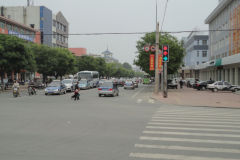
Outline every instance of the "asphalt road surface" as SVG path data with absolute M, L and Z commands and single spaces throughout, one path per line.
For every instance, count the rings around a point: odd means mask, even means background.
M 139 160 L 143 159 L 178 160 L 240 160 L 240 110 L 219 108 L 174 106 L 161 104 L 151 98 L 152 86 L 141 86 L 134 90 L 124 90 L 120 88 L 120 97 L 98 97 L 97 89 L 86 90 L 80 92 L 81 96 L 80 101 L 74 101 L 70 98 L 73 93 L 57 96 L 45 96 L 40 90 L 37 96 L 27 96 L 24 94 L 18 98 L 12 98 L 11 93 L 0 94 L 0 160 Z

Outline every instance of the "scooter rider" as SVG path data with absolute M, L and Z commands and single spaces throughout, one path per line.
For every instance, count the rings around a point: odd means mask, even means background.
M 15 80 L 13 86 L 12 87 L 14 92 L 15 87 L 17 90 L 17 95 L 19 95 L 20 91 L 20 86 L 17 80 Z

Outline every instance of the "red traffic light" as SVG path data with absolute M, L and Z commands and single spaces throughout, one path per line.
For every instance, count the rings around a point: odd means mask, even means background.
M 166 52 L 165 50 L 163 54 L 166 56 L 168 54 L 167 50 Z
M 167 51 L 168 50 L 168 46 L 164 46 L 163 49 L 163 50 Z

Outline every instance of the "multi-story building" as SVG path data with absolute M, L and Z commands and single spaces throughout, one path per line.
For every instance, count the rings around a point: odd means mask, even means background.
M 218 6 L 214 10 L 207 18 L 204 23 L 209 24 L 210 31 L 209 36 L 210 42 L 209 40 L 210 49 L 209 47 L 210 55 L 210 61 L 204 65 L 200 66 L 199 69 L 201 69 L 200 76 L 202 80 L 212 79 L 217 80 L 222 80 L 227 81 L 233 84 L 240 85 L 240 29 L 239 31 L 240 25 L 240 0 L 220 0 Z
M 28 42 L 33 43 L 40 44 L 41 42 L 41 40 L 40 31 L 34 29 L 30 27 L 19 23 L 2 16 L 0 16 L 0 34 L 6 34 L 10 35 L 15 36 Z M 13 72 L 9 74 L 5 73 L 4 78 L 13 79 L 18 79 L 22 80 L 31 79 L 34 75 L 28 71 L 22 70 L 21 73 L 17 73 Z M 37 74 L 36 72 L 35 74 Z
M 80 57 L 78 56 L 83 56 L 87 55 L 87 49 L 85 48 L 69 48 L 69 51 L 72 52 L 75 56 Z
M 54 15 L 53 13 L 53 25 L 52 29 L 53 33 L 53 39 L 52 44 L 53 42 L 53 47 L 69 48 L 68 47 L 68 38 L 69 28 L 69 24 L 68 22 L 61 12 L 58 12 L 57 15 Z
M 44 6 L 17 6 L 15 7 L 1 7 L 1 12 L 4 16 L 17 22 L 34 28 L 41 31 L 41 44 L 44 44 L 49 46 L 52 47 L 52 46 L 57 47 L 62 47 L 67 48 L 68 46 L 68 39 L 69 25 L 66 19 L 60 11 L 57 15 L 53 15 L 52 11 Z
M 194 69 L 195 67 L 196 66 L 205 63 L 209 60 L 208 47 L 208 39 L 209 39 L 208 35 L 204 35 L 203 33 L 199 33 L 193 32 L 186 38 L 184 38 L 184 47 L 186 52 L 185 53 L 184 62 L 184 66 L 183 68 L 185 76 L 183 77 L 188 78 L 192 77 L 197 78 L 199 78 L 199 71 Z

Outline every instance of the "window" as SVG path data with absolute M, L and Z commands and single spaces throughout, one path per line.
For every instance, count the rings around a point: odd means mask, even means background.
M 201 44 L 200 43 L 199 39 L 198 41 L 197 39 L 197 45 Z
M 66 28 L 68 27 L 64 26 L 64 32 L 66 32 Z
M 0 22 L 0 28 L 5 29 L 5 23 L 4 22 Z
M 207 45 L 207 40 L 202 40 L 202 45 Z
M 53 20 L 53 26 L 56 27 L 56 22 L 57 21 Z
M 199 62 L 197 62 L 197 65 L 199 65 Z
M 56 39 L 56 34 L 57 33 L 53 32 L 53 39 Z
M 202 57 L 207 57 L 207 51 L 202 51 Z
M 199 57 L 199 51 L 197 51 L 197 57 Z
M 7 28 L 8 30 L 12 30 L 12 26 L 9 24 L 7 24 Z
M 202 64 L 207 63 L 204 61 L 202 61 Z

